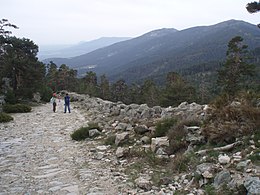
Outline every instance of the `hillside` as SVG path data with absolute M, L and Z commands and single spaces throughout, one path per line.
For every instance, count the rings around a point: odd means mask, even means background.
M 114 44 L 110 46 L 99 49 L 86 54 L 68 59 L 56 58 L 49 59 L 44 62 L 52 61 L 59 65 L 64 63 L 68 65 L 72 68 L 77 69 L 80 77 L 87 71 L 93 71 L 100 75 L 105 74 L 113 81 L 123 78 L 128 82 L 135 82 L 140 81 L 149 77 L 156 78 L 160 81 L 168 71 L 180 71 L 196 65 L 211 63 L 213 67 L 225 59 L 227 44 L 234 36 L 240 36 L 244 38 L 244 42 L 248 45 L 250 50 L 260 47 L 260 36 L 259 29 L 252 24 L 242 21 L 230 20 L 209 26 L 203 26 L 195 27 L 179 31 L 175 29 L 162 29 L 150 32 L 136 38 Z

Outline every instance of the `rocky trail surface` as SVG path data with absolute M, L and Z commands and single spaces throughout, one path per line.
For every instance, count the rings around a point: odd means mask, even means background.
M 78 128 L 85 125 L 88 121 L 80 111 L 72 107 L 72 113 L 63 113 L 63 104 L 61 101 L 57 107 L 57 112 L 53 113 L 50 104 L 33 107 L 32 112 L 28 113 L 11 114 L 15 119 L 11 122 L 0 124 L 0 195 L 19 194 L 25 195 L 42 194 L 86 194 L 90 195 L 107 194 L 127 194 L 127 185 L 125 181 L 119 177 L 114 177 L 110 168 L 112 164 L 108 157 L 103 159 L 102 146 L 98 152 L 97 142 L 91 140 L 80 142 L 73 141 L 70 136 L 73 131 Z

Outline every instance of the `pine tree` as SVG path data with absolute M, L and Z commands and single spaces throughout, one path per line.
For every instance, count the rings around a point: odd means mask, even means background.
M 102 74 L 100 78 L 99 93 L 101 98 L 104 99 L 108 100 L 110 97 L 110 89 L 109 82 L 106 76 L 105 75 L 104 73 L 103 76 Z
M 228 48 L 226 56 L 226 61 L 222 68 L 218 71 L 218 84 L 222 89 L 222 93 L 226 93 L 232 97 L 233 96 L 240 90 L 246 88 L 245 83 L 246 85 L 246 81 L 248 78 L 248 76 L 253 76 L 254 74 L 254 65 L 250 64 L 247 62 L 249 59 L 248 55 L 247 46 L 242 43 L 243 42 L 243 38 L 239 36 L 235 36 L 237 37 L 232 38 L 230 42 L 228 44 Z
M 43 79 L 45 75 L 45 69 L 43 64 L 39 62 L 36 56 L 38 51 L 38 46 L 34 44 L 31 40 L 24 38 L 8 37 L 7 40 L 9 44 L 5 45 L 4 48 L 5 51 L 3 55 L 2 54 L 3 60 L 2 62 L 4 67 L 3 72 L 5 76 L 11 79 L 13 91 L 16 94 L 24 95 L 28 97 L 32 94 L 34 89 L 37 89 L 39 83 L 42 83 Z
M 177 73 L 173 72 L 169 72 L 167 75 L 167 79 L 165 88 L 161 91 L 162 95 L 160 102 L 160 105 L 165 106 L 176 106 L 185 101 L 189 102 L 197 100 L 196 99 L 196 93 L 195 88 L 194 88 L 188 83 Z
M 247 11 L 250 13 L 255 13 L 259 11 L 260 11 L 260 0 L 259 2 L 253 1 L 255 2 L 248 3 L 246 7 Z M 260 24 L 258 24 L 259 29 L 260 28 Z
M 145 81 L 141 87 L 141 98 L 143 102 L 144 104 L 145 102 L 148 106 L 152 106 L 159 105 L 159 94 L 160 94 L 158 89 L 154 81 L 150 80 L 145 80 Z

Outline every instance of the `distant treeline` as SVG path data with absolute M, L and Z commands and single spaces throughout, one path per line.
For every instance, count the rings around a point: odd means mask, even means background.
M 255 58 L 248 58 L 247 47 L 242 44 L 243 39 L 240 37 L 233 38 L 228 44 L 227 58 L 225 62 L 212 62 L 205 64 L 200 64 L 174 72 L 167 72 L 165 78 L 159 80 L 164 82 L 157 82 L 158 78 L 148 77 L 141 83 L 126 83 L 124 79 L 120 79 L 111 83 L 108 79 L 105 74 L 98 78 L 95 72 L 87 72 L 82 78 L 78 78 L 76 70 L 70 69 L 65 63 L 58 67 L 55 63 L 51 62 L 47 65 L 41 62 L 37 59 L 38 47 L 34 42 L 29 39 L 10 36 L 11 32 L 3 29 L 6 27 L 18 28 L 3 18 L 0 22 L 0 67 L 1 93 L 5 95 L 14 102 L 21 99 L 32 99 L 34 92 L 40 92 L 43 101 L 49 101 L 52 93 L 64 90 L 73 91 L 90 95 L 113 101 L 121 101 L 127 104 L 134 103 L 140 104 L 145 103 L 151 106 L 157 105 L 164 106 L 175 106 L 184 101 L 190 102 L 207 103 L 220 93 L 227 93 L 232 95 L 241 90 L 251 90 L 259 92 L 259 66 L 256 69 L 252 64 L 260 65 L 259 64 L 260 49 L 256 49 L 254 54 Z

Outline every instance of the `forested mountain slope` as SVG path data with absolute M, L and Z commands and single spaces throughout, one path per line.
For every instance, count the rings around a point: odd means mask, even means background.
M 260 47 L 260 30 L 254 25 L 243 21 L 229 20 L 215 25 L 195 27 L 179 31 L 175 29 L 162 29 L 150 32 L 136 38 L 121 42 L 115 44 L 83 55 L 68 59 L 49 59 L 58 65 L 63 64 L 69 65 L 70 67 L 78 70 L 79 76 L 84 75 L 86 71 L 95 71 L 97 75 L 106 74 L 112 81 L 122 78 L 129 82 L 136 82 L 151 77 L 161 79 L 169 71 L 180 71 L 196 65 L 205 64 L 217 65 L 225 59 L 228 42 L 235 36 L 239 36 L 243 37 L 245 44 L 249 46 L 249 50 L 254 50 Z

